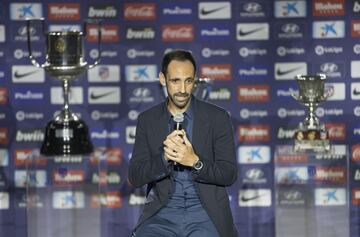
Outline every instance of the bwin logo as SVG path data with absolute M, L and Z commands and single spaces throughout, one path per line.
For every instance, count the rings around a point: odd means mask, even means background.
M 262 10 L 262 6 L 259 4 L 255 2 L 248 2 L 250 3 L 246 3 L 243 7 L 244 11 L 251 13 L 256 13 L 261 11 Z
M 337 71 L 338 70 L 338 66 L 334 63 L 323 63 L 322 65 L 321 63 L 320 69 L 322 72 L 327 73 L 332 73 Z
M 39 142 L 43 141 L 44 137 L 44 132 L 43 134 L 42 130 L 24 131 L 18 130 L 16 134 L 16 141 L 19 142 Z
M 300 27 L 296 24 L 292 23 L 290 23 L 283 25 L 281 28 L 281 30 L 285 33 L 296 33 L 300 31 Z

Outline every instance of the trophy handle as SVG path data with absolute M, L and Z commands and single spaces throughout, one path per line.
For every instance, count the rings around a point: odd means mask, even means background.
M 98 36 L 97 45 L 98 55 L 92 65 L 88 64 L 87 64 L 86 68 L 89 69 L 93 68 L 94 67 L 99 64 L 101 57 L 101 40 L 102 34 L 101 30 L 102 24 L 102 20 L 90 20 L 88 19 L 84 21 L 84 33 L 86 39 L 87 35 L 87 28 L 88 24 L 96 24 L 98 27 Z
M 27 25 L 26 23 L 27 35 L 27 42 L 29 54 L 29 58 L 30 58 L 32 64 L 37 67 L 39 68 L 43 68 L 47 65 L 45 63 L 41 63 L 37 62 L 37 61 L 34 57 L 32 53 L 32 49 L 31 38 L 30 32 L 31 22 L 36 21 L 41 21 L 42 25 L 42 31 L 45 32 L 45 29 L 44 18 L 40 18 L 38 19 L 26 19 Z
M 302 99 L 300 95 L 296 93 L 291 93 L 291 95 L 295 100 L 300 101 Z

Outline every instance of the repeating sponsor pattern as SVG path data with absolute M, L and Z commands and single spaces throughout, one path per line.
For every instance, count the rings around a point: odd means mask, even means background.
M 124 226 L 120 233 L 127 237 L 145 200 L 145 190 L 132 188 L 127 181 L 127 167 L 135 140 L 137 116 L 140 112 L 164 99 L 165 92 L 158 82 L 159 65 L 163 54 L 174 48 L 184 48 L 192 51 L 198 62 L 198 76 L 215 79 L 208 100 L 225 108 L 231 113 L 235 130 L 239 176 L 237 183 L 229 189 L 231 207 L 240 229 L 246 224 L 253 228 L 241 229 L 241 236 L 275 236 L 275 207 L 310 207 L 316 210 L 336 208 L 349 208 L 351 236 L 359 236 L 360 174 L 360 125 L 358 121 L 360 93 L 360 45 L 358 41 L 360 34 L 360 0 L 288 0 L 168 1 L 164 0 L 122 1 L 111 0 L 103 1 L 7 1 L 0 2 L 0 226 L 6 226 L 4 235 L 13 235 L 6 232 L 7 228 L 16 228 L 17 218 L 16 212 L 27 207 L 33 207 L 61 211 L 90 208 L 105 208 L 106 221 Z M 50 160 L 39 155 L 39 148 L 44 136 L 44 126 L 61 108 L 63 101 L 60 81 L 56 80 L 30 64 L 25 25 L 25 18 L 47 18 L 45 30 L 56 31 L 82 30 L 86 33 L 84 59 L 91 63 L 100 53 L 97 49 L 98 27 L 90 23 L 83 29 L 84 18 L 103 19 L 101 64 L 72 82 L 70 99 L 71 109 L 89 125 L 91 138 L 96 148 L 92 156 L 55 157 Z M 290 96 L 299 91 L 294 78 L 297 74 L 323 73 L 327 75 L 326 91 L 330 96 L 327 102 L 321 103 L 316 113 L 328 130 L 334 147 L 331 155 L 292 154 L 292 138 L 298 124 L 306 115 L 306 109 Z M 45 59 L 45 41 L 41 25 L 34 24 L 30 29 L 34 57 L 41 62 Z M 87 193 L 81 188 L 86 184 L 96 186 L 100 192 Z M 25 186 L 37 189 L 37 194 L 26 194 Z M 115 235 L 115 229 L 105 233 L 103 237 Z M 49 194 L 45 190 L 50 186 L 55 188 Z M 26 167 L 33 167 L 32 172 L 26 172 Z

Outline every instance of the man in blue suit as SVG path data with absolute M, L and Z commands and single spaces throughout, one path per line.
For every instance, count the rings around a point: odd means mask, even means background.
M 196 69 L 196 64 L 191 52 L 183 50 L 176 50 L 165 54 L 159 76 L 160 83 L 166 87 L 168 96 L 165 101 L 139 114 L 134 148 L 129 167 L 129 181 L 136 187 L 147 185 L 146 201 L 143 212 L 133 232 L 133 236 L 140 237 L 237 237 L 237 231 L 234 225 L 226 187 L 232 185 L 237 177 L 237 167 L 235 151 L 233 128 L 229 114 L 223 109 L 215 105 L 197 99 L 192 94 L 195 87 Z M 182 125 L 183 129 L 174 129 L 174 122 L 173 117 L 177 114 L 182 114 L 184 118 Z

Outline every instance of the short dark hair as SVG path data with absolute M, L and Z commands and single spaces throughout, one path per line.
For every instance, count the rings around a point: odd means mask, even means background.
M 165 54 L 162 61 L 162 67 L 161 72 L 166 76 L 168 69 L 168 65 L 169 65 L 171 61 L 175 60 L 180 61 L 187 61 L 187 60 L 191 62 L 194 68 L 194 74 L 196 74 L 196 63 L 194 58 L 191 52 L 186 50 L 180 49 L 176 49 Z

